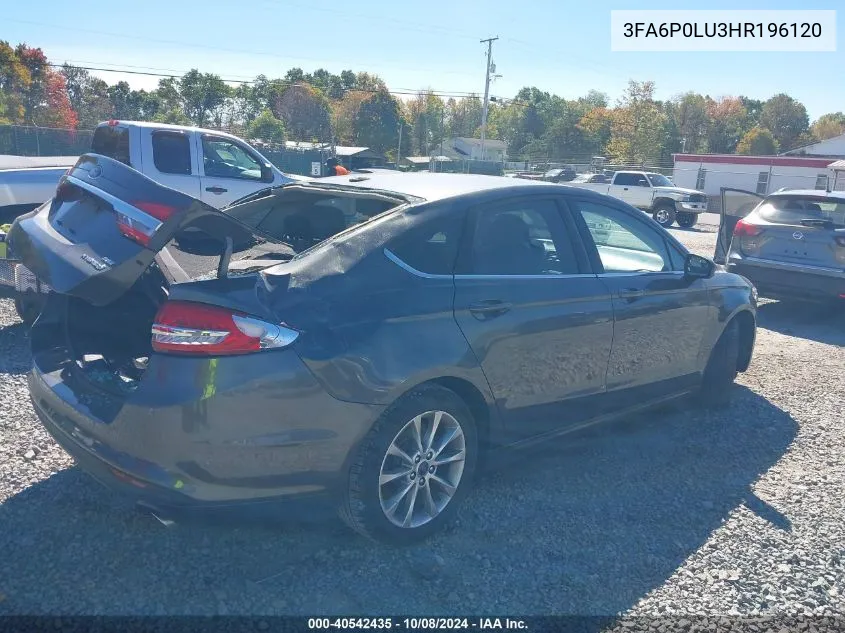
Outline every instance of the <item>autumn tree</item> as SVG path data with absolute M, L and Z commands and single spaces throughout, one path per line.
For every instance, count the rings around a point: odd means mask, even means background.
M 772 155 L 777 153 L 778 149 L 778 143 L 771 131 L 758 126 L 753 128 L 744 135 L 737 145 L 737 153 L 747 155 Z
M 811 132 L 816 139 L 823 140 L 845 134 L 845 113 L 841 112 L 823 114 L 811 125 Z
M 30 70 L 24 65 L 19 62 L 16 51 L 7 41 L 0 41 L 0 113 L 9 121 L 13 123 L 23 123 L 25 114 L 24 101 L 24 95 L 29 89 L 32 83 L 32 76 Z
M 345 91 L 341 99 L 331 102 L 331 116 L 337 142 L 343 144 L 353 144 L 355 136 L 355 121 L 361 105 L 365 100 L 372 96 L 372 92 L 358 90 L 353 88 Z
M 306 84 L 294 84 L 286 86 L 284 90 L 275 100 L 271 107 L 273 114 L 284 122 L 286 130 L 294 140 L 307 141 L 328 141 L 331 137 L 331 120 L 328 99 L 318 89 Z
M 731 153 L 735 151 L 738 143 L 748 130 L 747 126 L 749 117 L 742 100 L 735 97 L 724 97 L 717 100 L 707 99 L 707 114 L 710 121 L 707 136 L 707 151 L 711 153 Z

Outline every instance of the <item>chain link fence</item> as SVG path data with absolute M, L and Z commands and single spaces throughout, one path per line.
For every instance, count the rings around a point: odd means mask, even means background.
M 0 125 L 0 154 L 37 157 L 72 156 L 81 154 L 89 150 L 93 135 L 93 130 L 80 130 L 47 128 L 34 126 Z

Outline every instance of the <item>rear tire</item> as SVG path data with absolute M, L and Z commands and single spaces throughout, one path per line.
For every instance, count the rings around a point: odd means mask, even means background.
M 738 373 L 738 366 L 740 347 L 740 330 L 736 319 L 729 322 L 713 349 L 705 369 L 701 387 L 698 396 L 699 403 L 705 406 L 722 406 L 727 404 L 730 400 L 733 384 Z
M 664 228 L 670 228 L 676 219 L 676 211 L 674 207 L 671 203 L 662 202 L 655 206 L 652 213 L 654 220 Z
M 678 212 L 676 215 L 676 220 L 679 226 L 683 228 L 690 228 L 694 227 L 697 223 L 698 219 L 698 214 L 686 212 Z
M 17 314 L 26 326 L 31 326 L 40 314 L 43 306 L 43 298 L 33 292 L 28 292 L 14 299 L 14 303 Z
M 398 545 L 412 544 L 428 538 L 451 521 L 471 486 L 478 459 L 478 437 L 476 425 L 468 407 L 454 392 L 436 385 L 426 385 L 413 390 L 392 404 L 380 417 L 358 448 L 349 471 L 348 481 L 339 512 L 340 516 L 353 530 L 372 540 Z M 419 420 L 421 448 L 418 443 L 415 420 Z M 442 482 L 454 484 L 454 493 Z M 436 426 L 437 432 L 430 437 L 431 426 Z

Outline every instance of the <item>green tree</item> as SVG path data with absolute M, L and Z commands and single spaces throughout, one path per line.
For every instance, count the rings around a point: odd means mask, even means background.
M 477 95 L 472 96 L 458 99 L 450 98 L 445 102 L 445 113 L 447 133 L 448 137 L 480 137 L 480 128 L 482 116 L 482 101 Z
M 692 153 L 707 152 L 709 147 L 707 143 L 710 124 L 710 119 L 708 111 L 708 99 L 701 95 L 693 92 L 689 92 L 683 95 L 677 100 L 674 115 L 678 133 L 681 139 L 685 139 L 684 151 Z
M 183 102 L 185 115 L 196 124 L 201 127 L 212 121 L 219 126 L 223 106 L 230 94 L 231 90 L 218 75 L 209 73 L 202 73 L 194 69 L 183 75 L 179 82 L 179 93 Z
M 782 93 L 772 97 L 763 104 L 760 119 L 760 126 L 769 130 L 782 148 L 789 149 L 795 146 L 800 136 L 809 130 L 809 119 L 805 106 L 788 95 Z
M 745 155 L 772 155 L 777 153 L 778 149 L 778 143 L 773 134 L 767 129 L 759 127 L 753 128 L 744 135 L 737 145 L 737 153 Z
M 92 129 L 101 122 L 113 116 L 111 101 L 109 97 L 108 86 L 106 82 L 90 74 L 87 70 L 67 64 L 63 64 L 61 71 L 66 83 L 66 90 L 71 107 L 78 113 L 80 129 Z
M 362 102 L 355 117 L 354 128 L 354 141 L 361 146 L 366 146 L 376 151 L 385 152 L 397 146 L 399 126 L 402 122 L 399 103 L 385 90 L 380 90 L 370 96 Z M 407 155 L 406 150 L 402 153 Z
M 285 128 L 284 123 L 273 115 L 272 111 L 266 109 L 246 126 L 245 134 L 248 139 L 256 139 L 280 144 L 285 142 Z
M 445 132 L 445 108 L 442 99 L 429 90 L 420 92 L 406 104 L 406 110 L 408 114 L 408 120 L 412 127 L 412 133 L 408 149 L 419 155 L 426 155 L 437 150 L 437 146 L 444 140 Z
M 628 163 L 644 163 L 658 160 L 662 154 L 665 141 L 665 131 L 666 115 L 653 99 L 654 89 L 654 82 L 637 82 L 632 80 L 611 116 L 611 138 L 607 146 L 607 151 L 611 158 L 617 161 Z
M 814 137 L 819 140 L 824 140 L 845 134 L 845 113 L 841 112 L 823 114 L 811 125 L 811 131 Z

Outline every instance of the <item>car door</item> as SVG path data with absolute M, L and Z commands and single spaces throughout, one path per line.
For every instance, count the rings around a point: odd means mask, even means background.
M 612 301 L 607 287 L 592 273 L 575 225 L 561 214 L 559 203 L 553 198 L 527 196 L 478 205 L 470 210 L 455 274 L 455 318 L 486 375 L 506 429 L 518 438 L 564 428 L 590 417 L 605 389 L 605 376 L 611 349 L 612 329 Z
M 209 134 L 199 134 L 198 138 L 201 175 L 201 200 L 216 208 L 222 208 L 230 203 L 256 191 L 272 181 L 272 175 L 264 166 L 260 158 L 246 146 L 226 137 Z
M 153 180 L 195 198 L 200 198 L 200 180 L 197 153 L 188 132 L 179 130 L 153 129 L 147 134 L 142 127 L 141 131 L 142 147 L 142 172 Z
M 720 223 L 714 257 L 714 261 L 719 264 L 725 264 L 730 247 L 734 229 L 737 223 L 753 211 L 766 196 L 753 192 L 730 188 L 721 188 L 720 193 L 721 204 L 720 209 Z
M 633 209 L 585 199 L 572 199 L 573 216 L 587 243 L 587 249 L 599 278 L 610 288 L 614 307 L 614 335 L 607 376 L 608 406 L 612 408 L 628 406 L 692 387 L 700 377 L 702 343 L 706 326 L 715 317 L 710 304 L 707 280 L 689 278 L 683 272 L 686 252 L 669 238 L 668 234 Z

